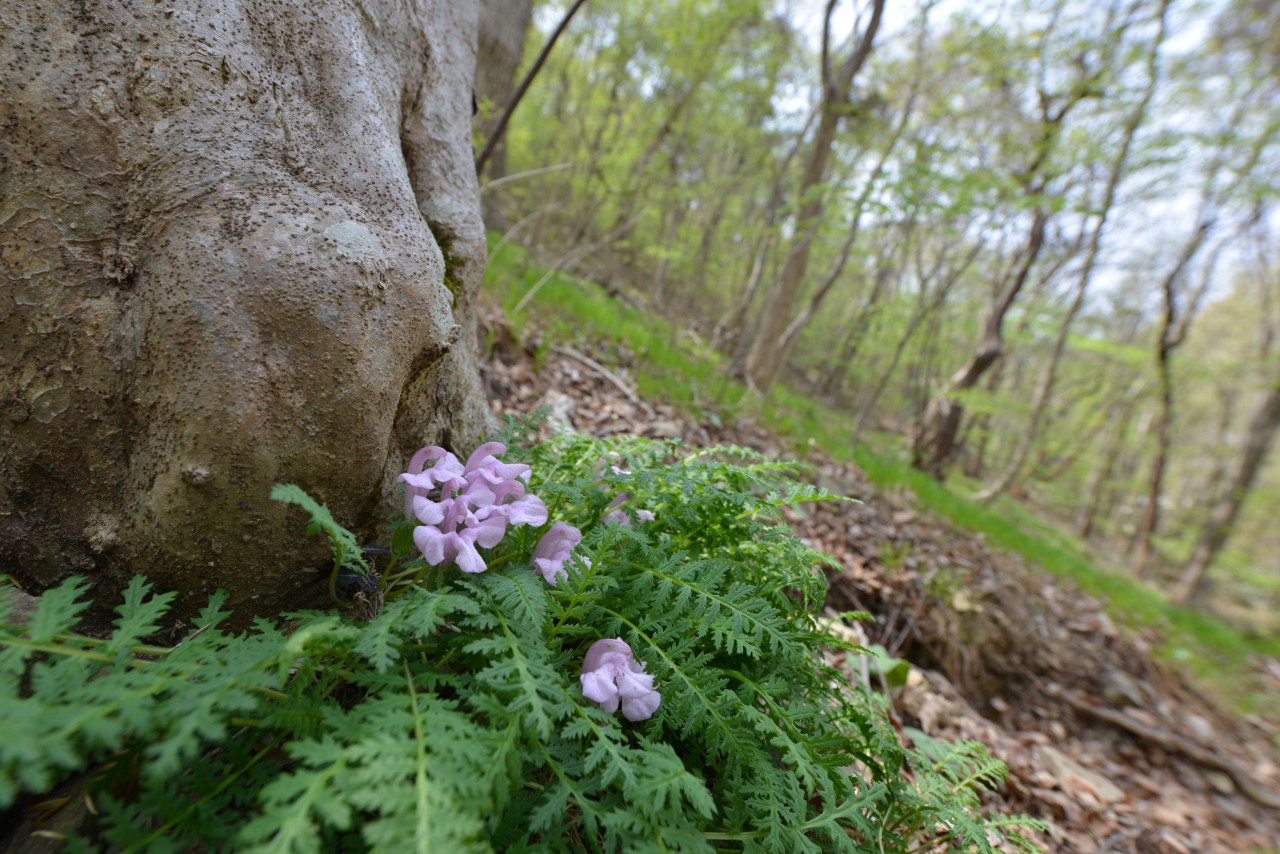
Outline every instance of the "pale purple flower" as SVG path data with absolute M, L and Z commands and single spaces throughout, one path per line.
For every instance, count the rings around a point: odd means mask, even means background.
M 465 496 L 434 502 L 416 495 L 414 499 L 415 516 L 424 523 L 413 530 L 414 543 L 430 565 L 438 565 L 456 561 L 459 568 L 468 573 L 484 572 L 487 566 L 475 547 L 491 548 L 502 540 L 508 520 L 499 514 L 485 519 L 476 518 L 470 498 Z
M 606 507 L 606 514 L 603 518 L 603 523 L 607 525 L 617 524 L 629 527 L 631 523 L 630 517 L 620 506 L 630 500 L 630 496 L 625 493 L 621 493 Z M 634 511 L 637 519 L 641 522 L 649 522 L 655 520 L 655 515 L 650 511 L 641 509 Z
M 463 494 L 472 499 L 479 508 L 476 512 L 477 518 L 484 519 L 494 515 L 501 515 L 512 524 L 528 524 L 539 526 L 545 523 L 548 517 L 548 510 L 540 498 L 526 492 L 525 485 L 518 480 L 511 480 L 476 488 L 470 484 Z
M 559 576 L 569 577 L 563 565 L 571 557 L 573 549 L 580 543 L 582 536 L 578 529 L 561 521 L 557 521 L 542 537 L 535 548 L 533 555 L 533 564 L 549 584 L 556 585 Z M 587 557 L 580 558 L 588 567 L 592 564 Z
M 440 486 L 444 492 L 451 491 L 448 484 L 461 482 L 464 474 L 464 468 L 454 455 L 437 446 L 428 446 L 419 450 L 411 457 L 405 473 L 399 476 L 398 480 L 405 483 L 404 502 L 405 517 L 412 522 L 413 516 L 413 496 L 426 496 L 433 488 Z M 433 458 L 438 458 L 430 468 L 424 470 L 426 461 Z
M 624 469 L 611 461 L 621 461 L 621 455 L 615 451 L 608 451 L 608 459 L 601 459 L 597 462 L 595 473 L 599 476 L 603 476 L 606 465 L 615 476 L 628 476 L 633 473 L 629 470 Z
M 632 721 L 641 721 L 650 718 L 661 704 L 661 695 L 653 687 L 653 676 L 643 672 L 644 663 L 636 661 L 631 649 L 621 638 L 597 640 L 589 649 L 584 659 L 580 681 L 584 695 L 599 704 L 606 713 L 614 713 L 621 706 L 623 716 Z
M 503 443 L 491 442 L 482 445 L 475 450 L 468 459 L 463 471 L 468 490 L 477 493 L 488 491 L 497 492 L 504 489 L 510 489 L 521 481 L 528 482 L 531 470 L 528 465 L 513 463 L 504 463 L 496 457 L 507 450 Z M 500 502 L 502 496 L 498 496 L 495 500 Z
M 423 523 L 413 531 L 414 542 L 428 563 L 434 566 L 454 562 L 465 572 L 483 572 L 487 567 L 476 547 L 491 548 L 501 542 L 508 524 L 540 525 L 546 522 L 548 514 L 545 503 L 525 490 L 530 471 L 528 465 L 501 462 L 495 455 L 505 453 L 505 446 L 495 442 L 482 445 L 472 453 L 464 467 L 453 454 L 437 447 L 423 448 L 410 459 L 409 470 L 398 478 L 405 483 L 405 511 L 408 518 Z M 436 488 L 440 497 L 433 500 L 430 495 Z M 428 468 L 426 462 L 434 458 L 435 462 Z

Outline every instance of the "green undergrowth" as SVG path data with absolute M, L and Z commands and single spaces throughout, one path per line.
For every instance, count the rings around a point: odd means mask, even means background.
M 1045 826 L 1030 818 L 982 815 L 981 793 L 999 785 L 1007 769 L 976 741 L 945 742 L 894 730 L 882 698 L 831 665 L 829 655 L 856 656 L 866 651 L 831 636 L 817 618 L 825 597 L 824 556 L 802 543 L 782 521 L 782 506 L 833 497 L 795 480 L 798 469 L 733 447 L 690 452 L 677 444 L 577 436 L 536 443 L 526 425 L 461 465 L 438 448 L 410 496 L 419 525 L 393 514 L 389 556 L 374 565 L 349 531 L 297 486 L 279 486 L 273 496 L 301 508 L 334 548 L 333 579 L 358 582 L 352 606 L 257 619 L 251 631 L 232 632 L 224 594 L 216 594 L 178 645 L 159 644 L 173 598 L 136 578 L 127 588 L 110 638 L 77 631 L 89 586 L 79 577 L 45 593 L 29 621 L 12 620 L 0 595 L 0 811 L 41 801 L 64 776 L 88 770 L 97 824 L 72 850 L 303 852 L 673 851 L 728 852 L 1031 852 L 1021 831 Z M 429 543 L 492 528 L 495 511 L 513 514 L 493 538 L 478 538 L 477 564 L 432 558 Z M 450 513 L 469 506 L 465 527 Z
M 667 320 L 610 296 L 599 284 L 560 274 L 546 276 L 547 270 L 530 262 L 523 247 L 490 234 L 492 250 L 486 275 L 486 289 L 502 306 L 512 327 L 523 331 L 536 324 L 547 343 L 584 344 L 601 341 L 624 346 L 637 356 L 632 371 L 638 394 L 680 406 L 712 424 L 750 409 L 760 422 L 788 442 L 792 451 L 801 452 L 812 445 L 838 449 L 852 430 L 847 416 L 782 385 L 763 403 L 738 380 L 726 381 L 726 365 L 722 355 L 690 334 L 677 331 Z M 518 313 L 516 309 L 535 286 L 537 290 Z
M 1248 709 L 1268 700 L 1255 694 L 1257 680 L 1249 660 L 1253 654 L 1280 656 L 1280 640 L 1257 636 L 1213 616 L 1173 605 L 1158 591 L 1133 579 L 1121 568 L 1107 566 L 1085 550 L 1080 541 L 1009 500 L 985 506 L 911 468 L 890 449 L 897 438 L 870 433 L 864 437 L 869 443 L 850 449 L 854 418 L 781 384 L 763 403 L 738 381 L 725 381 L 725 358 L 701 343 L 677 334 L 668 321 L 609 296 L 599 285 L 560 274 L 545 276 L 546 270 L 530 262 L 523 248 L 511 242 L 501 243 L 496 235 L 485 286 L 509 313 L 508 319 L 516 330 L 534 322 L 550 342 L 604 341 L 624 346 L 638 356 L 632 369 L 639 394 L 685 407 L 694 416 L 711 423 L 748 411 L 763 426 L 779 435 L 790 451 L 799 453 L 816 446 L 831 456 L 858 464 L 878 487 L 910 487 L 922 505 L 965 530 L 983 534 L 989 542 L 1057 576 L 1071 579 L 1082 591 L 1105 598 L 1111 614 L 1124 626 L 1158 626 L 1164 639 L 1160 654 L 1189 668 L 1211 690 L 1228 701 Z M 509 314 L 539 281 L 538 290 L 518 314 Z

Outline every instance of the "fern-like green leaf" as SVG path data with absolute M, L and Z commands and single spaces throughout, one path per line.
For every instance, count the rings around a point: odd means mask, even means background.
M 371 572 L 371 568 L 354 534 L 336 522 L 327 506 L 319 504 L 297 485 L 289 484 L 278 484 L 272 488 L 271 496 L 273 500 L 300 506 L 310 515 L 310 522 L 305 532 L 310 536 L 322 531 L 329 537 L 334 556 L 335 567 L 348 569 L 365 576 Z
M 53 640 L 57 635 L 70 631 L 76 624 L 80 615 L 90 603 L 82 598 L 89 590 L 88 580 L 81 576 L 72 576 L 56 587 L 46 591 L 39 597 L 37 606 L 28 623 L 27 634 L 31 641 L 38 644 Z
M 153 587 L 140 576 L 134 576 L 123 593 L 124 601 L 117 609 L 118 618 L 115 622 L 116 630 L 106 647 L 107 651 L 117 654 L 126 651 L 141 638 L 158 630 L 160 626 L 160 619 L 168 610 L 176 594 L 172 592 L 149 596 Z

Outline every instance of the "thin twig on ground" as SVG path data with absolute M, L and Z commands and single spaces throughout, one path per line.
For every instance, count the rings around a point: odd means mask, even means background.
M 560 346 L 552 346 L 551 352 L 565 356 L 579 362 L 610 382 L 626 395 L 629 401 L 639 407 L 650 418 L 656 417 L 655 411 L 635 394 L 618 376 L 593 359 L 572 348 Z

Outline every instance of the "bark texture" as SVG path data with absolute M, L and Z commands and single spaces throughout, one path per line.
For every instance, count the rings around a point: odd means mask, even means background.
M 408 453 L 430 440 L 469 450 L 484 430 L 486 411 L 474 359 L 471 301 L 483 271 L 485 248 L 470 138 L 477 8 L 454 0 L 316 0 L 178 0 L 160 5 L 109 0 L 4 1 L 0 39 L 4 99 L 0 103 L 0 258 L 3 262 L 0 451 L 0 570 L 41 586 L 76 571 L 114 582 L 138 572 L 196 598 L 221 586 L 250 611 L 293 602 L 318 583 L 326 545 L 304 539 L 299 514 L 267 498 L 273 482 L 295 482 L 329 505 L 337 518 L 371 532 L 392 506 L 386 501 Z

